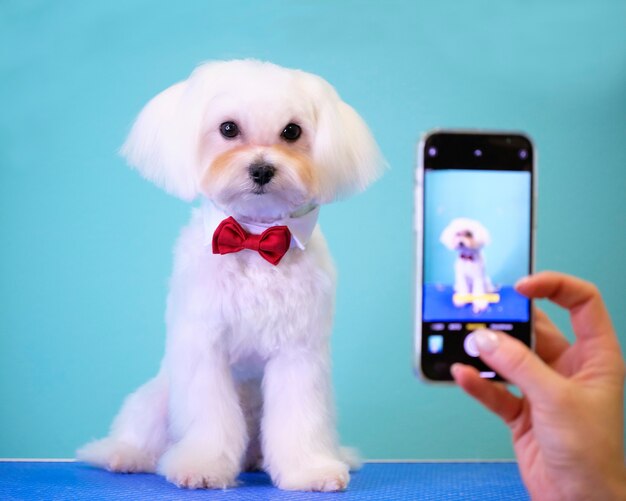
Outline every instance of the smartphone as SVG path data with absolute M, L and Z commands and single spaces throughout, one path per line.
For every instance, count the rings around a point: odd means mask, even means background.
M 491 132 L 464 130 L 435 130 L 424 135 L 418 146 L 415 193 L 416 276 L 415 329 L 415 370 L 423 379 L 432 382 L 453 382 L 450 370 L 452 364 L 459 362 L 476 367 L 482 377 L 502 381 L 501 376 L 480 360 L 473 336 L 475 330 L 485 328 L 503 331 L 533 348 L 531 301 L 514 290 L 515 281 L 533 272 L 534 208 L 536 196 L 535 153 L 531 139 L 523 133 Z

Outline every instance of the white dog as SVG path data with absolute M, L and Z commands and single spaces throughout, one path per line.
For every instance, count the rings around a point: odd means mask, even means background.
M 495 291 L 486 271 L 485 262 L 481 249 L 490 243 L 490 236 L 488 230 L 478 221 L 466 218 L 456 218 L 451 221 L 441 234 L 440 240 L 448 249 L 457 251 L 458 255 L 454 265 L 455 277 L 453 302 L 458 307 L 465 305 L 467 301 L 463 300 L 463 296 L 482 296 L 472 300 L 473 310 L 476 314 L 487 309 L 489 303 L 485 298 L 485 294 Z
M 314 75 L 262 62 L 249 60 L 203 64 L 186 80 L 172 86 L 151 100 L 140 114 L 121 152 L 146 178 L 186 201 L 201 196 L 202 204 L 178 239 L 166 313 L 167 335 L 166 351 L 158 375 L 128 397 L 113 423 L 108 437 L 91 443 L 78 451 L 78 458 L 116 472 L 159 472 L 178 486 L 192 488 L 222 488 L 233 485 L 240 470 L 262 466 L 281 489 L 331 491 L 344 489 L 349 481 L 350 454 L 338 445 L 333 416 L 329 345 L 334 305 L 335 271 L 324 239 L 316 223 L 319 206 L 364 189 L 380 175 L 385 163 L 365 123 L 326 81 Z

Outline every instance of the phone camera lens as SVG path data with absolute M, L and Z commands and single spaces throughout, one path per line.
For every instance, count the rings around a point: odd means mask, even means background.
M 428 148 L 428 155 L 431 157 L 435 157 L 437 154 L 437 148 L 433 146 L 432 146 Z
M 475 157 L 480 158 L 478 157 L 482 157 L 482 150 L 478 149 L 475 149 L 473 153 Z
M 521 149 L 519 152 L 519 158 L 523 160 L 525 160 L 527 157 L 528 159 L 528 151 L 525 149 Z

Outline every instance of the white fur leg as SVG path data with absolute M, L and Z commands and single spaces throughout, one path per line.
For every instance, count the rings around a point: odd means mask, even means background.
M 101 440 L 94 441 L 86 445 L 77 451 L 77 459 L 112 471 L 125 472 L 154 472 L 157 460 L 165 448 L 167 441 L 167 388 L 165 380 L 162 375 L 158 375 L 127 397 L 120 411 L 113 422 L 109 436 Z
M 484 282 L 485 284 L 485 288 L 486 292 L 490 293 L 498 291 L 497 290 L 497 289 L 493 284 L 491 280 L 488 276 L 485 276 Z
M 472 294 L 478 296 L 486 294 L 486 289 L 484 280 L 481 276 L 480 278 L 475 278 L 472 287 Z M 485 299 L 480 299 L 473 301 L 473 313 L 479 313 L 486 310 L 489 304 Z
M 345 489 L 349 482 L 349 466 L 342 460 L 337 444 L 334 426 L 328 355 L 326 348 L 316 349 L 308 347 L 305 351 L 291 352 L 286 350 L 273 357 L 266 366 L 264 382 L 263 450 L 266 469 L 277 486 L 282 489 L 312 491 L 337 491 Z
M 167 366 L 170 377 L 170 390 L 169 412 L 171 437 L 174 443 L 159 461 L 158 472 L 180 487 L 193 488 L 224 488 L 234 484 L 240 469 L 247 441 L 246 425 L 226 355 L 220 344 L 212 343 L 209 336 L 192 319 L 188 318 L 171 330 L 167 354 Z
M 456 259 L 454 267 L 455 271 L 455 275 L 454 292 L 457 294 L 468 294 L 470 291 L 468 284 L 467 279 L 465 272 L 465 263 L 460 259 Z M 457 307 L 463 307 L 466 303 L 455 298 L 453 294 L 453 304 Z

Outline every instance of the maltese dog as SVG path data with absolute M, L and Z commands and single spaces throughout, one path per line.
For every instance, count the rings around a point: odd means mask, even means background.
M 223 488 L 234 485 L 241 469 L 265 468 L 278 488 L 293 490 L 334 491 L 347 488 L 350 468 L 354 459 L 349 450 L 339 446 L 334 421 L 329 344 L 333 314 L 336 278 L 330 254 L 317 222 L 320 206 L 362 190 L 378 177 L 386 164 L 364 120 L 321 77 L 252 59 L 202 64 L 184 81 L 175 84 L 152 99 L 140 113 L 121 152 L 141 174 L 171 194 L 188 201 L 202 199 L 177 241 L 166 312 L 167 346 L 158 374 L 127 397 L 112 425 L 108 437 L 89 443 L 77 452 L 78 459 L 117 472 L 157 472 L 182 488 Z
M 448 249 L 456 251 L 458 255 L 454 265 L 455 277 L 453 301 L 456 307 L 460 307 L 472 301 L 474 313 L 478 313 L 486 310 L 489 304 L 485 295 L 495 290 L 486 272 L 485 265 L 485 260 L 482 254 L 481 249 L 490 243 L 490 236 L 488 230 L 478 221 L 466 218 L 456 218 L 451 221 L 441 234 L 440 240 Z

